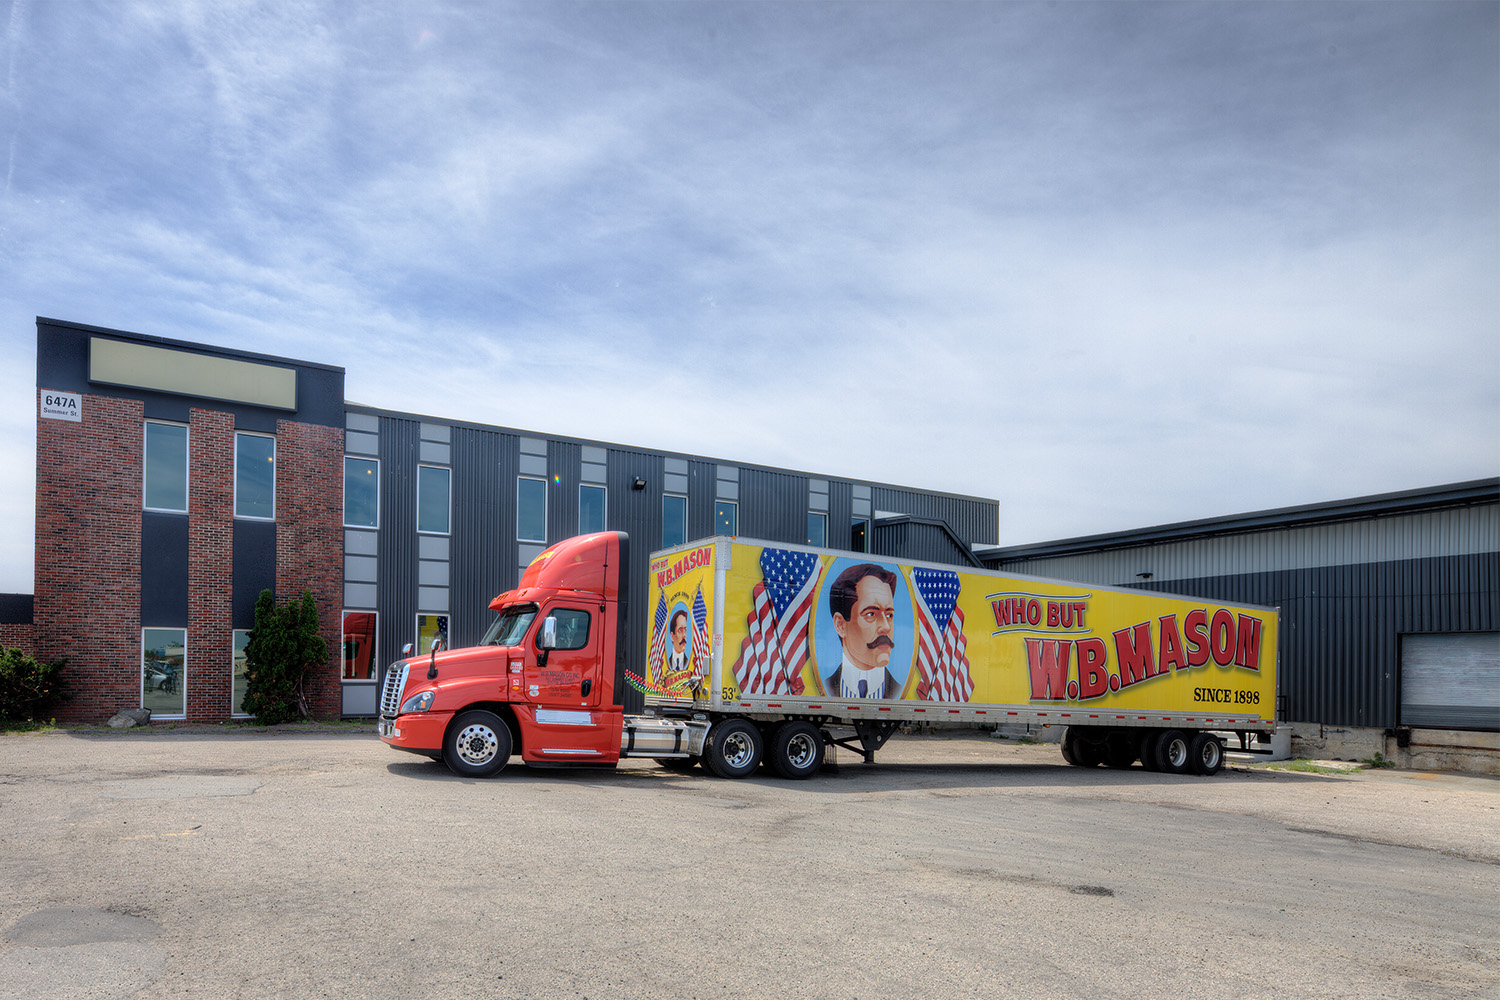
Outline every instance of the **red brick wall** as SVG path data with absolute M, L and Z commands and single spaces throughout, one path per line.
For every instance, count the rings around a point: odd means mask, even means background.
M 230 717 L 232 674 L 233 506 L 234 432 L 233 416 L 224 412 L 194 408 L 190 410 L 188 554 L 188 658 L 186 675 L 187 713 L 188 721 L 221 721 Z
M 82 422 L 37 419 L 36 563 L 33 626 L 36 657 L 46 660 L 67 659 L 64 672 L 73 697 L 56 711 L 58 720 L 94 722 L 140 704 L 140 600 L 142 501 L 143 406 L 139 401 L 83 394 Z
M 26 653 L 35 655 L 34 637 L 34 626 L 29 624 L 0 624 L 0 646 L 7 648 L 18 648 Z
M 311 590 L 319 611 L 320 631 L 328 646 L 328 660 L 313 679 L 308 692 L 310 709 L 317 718 L 337 718 L 341 712 L 341 635 L 343 551 L 342 505 L 344 429 L 283 420 L 278 422 L 276 495 L 277 513 L 277 603 L 298 599 L 305 588 Z

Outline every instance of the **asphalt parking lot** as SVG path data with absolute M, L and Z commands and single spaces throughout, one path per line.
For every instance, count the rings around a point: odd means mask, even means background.
M 0 997 L 514 997 L 518 998 L 917 997 L 1490 997 L 1500 992 L 1500 779 L 1378 770 L 1335 776 L 1229 768 L 1212 779 L 1065 767 L 1055 748 L 975 737 L 894 739 L 870 767 L 841 751 L 838 766 L 805 783 L 760 776 L 734 783 L 633 760 L 610 772 L 509 769 L 492 781 L 461 780 L 439 765 L 393 751 L 365 733 L 86 733 L 0 734 Z

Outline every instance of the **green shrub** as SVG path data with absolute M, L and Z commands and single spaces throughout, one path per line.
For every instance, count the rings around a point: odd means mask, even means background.
M 52 709 L 68 697 L 62 671 L 66 661 L 42 662 L 16 648 L 0 649 L 0 723 L 19 722 L 31 722 L 50 718 Z
M 252 628 L 246 646 L 246 690 L 242 707 L 260 723 L 272 725 L 309 716 L 305 687 L 307 679 L 327 658 L 327 644 L 319 634 L 317 609 L 311 591 L 304 590 L 301 599 L 276 608 L 271 590 L 263 590 L 257 600 Z

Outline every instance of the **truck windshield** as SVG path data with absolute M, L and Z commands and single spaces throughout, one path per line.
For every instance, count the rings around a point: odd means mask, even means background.
M 482 639 L 480 645 L 513 646 L 520 644 L 538 610 L 537 605 L 524 605 L 505 608 L 489 628 Z

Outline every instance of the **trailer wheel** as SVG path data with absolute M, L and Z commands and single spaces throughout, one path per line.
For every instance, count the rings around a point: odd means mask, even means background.
M 820 769 L 824 755 L 824 743 L 821 729 L 807 721 L 789 721 L 778 727 L 773 737 L 770 757 L 773 769 L 784 778 L 796 780 L 809 778 Z
M 489 711 L 475 710 L 460 714 L 450 726 L 444 740 L 443 760 L 454 773 L 465 777 L 486 778 L 498 773 L 505 767 L 511 754 L 512 744 L 510 731 L 505 722 Z
M 1078 762 L 1073 751 L 1074 727 L 1069 727 L 1064 730 L 1062 738 L 1060 741 L 1060 751 L 1066 763 L 1073 766 L 1078 766 Z
M 1062 751 L 1065 760 L 1073 765 L 1087 768 L 1096 767 L 1104 761 L 1103 753 L 1094 741 L 1087 739 L 1083 730 L 1079 727 L 1069 726 L 1065 732 L 1062 743 Z
M 1166 773 L 1179 774 L 1188 773 L 1192 764 L 1190 737 L 1181 730 L 1171 729 L 1160 733 L 1157 749 L 1157 758 L 1158 770 Z
M 1219 772 L 1224 762 L 1224 749 L 1220 740 L 1213 734 L 1206 732 L 1200 732 L 1193 737 L 1190 744 L 1190 754 L 1193 774 L 1210 776 Z
M 710 730 L 705 742 L 704 759 L 711 771 L 722 778 L 743 778 L 753 773 L 761 761 L 763 750 L 763 742 L 758 727 L 743 719 L 724 719 L 715 724 Z
M 1139 755 L 1143 769 L 1152 772 L 1158 771 L 1157 755 L 1159 732 L 1153 730 L 1148 732 L 1141 738 Z

